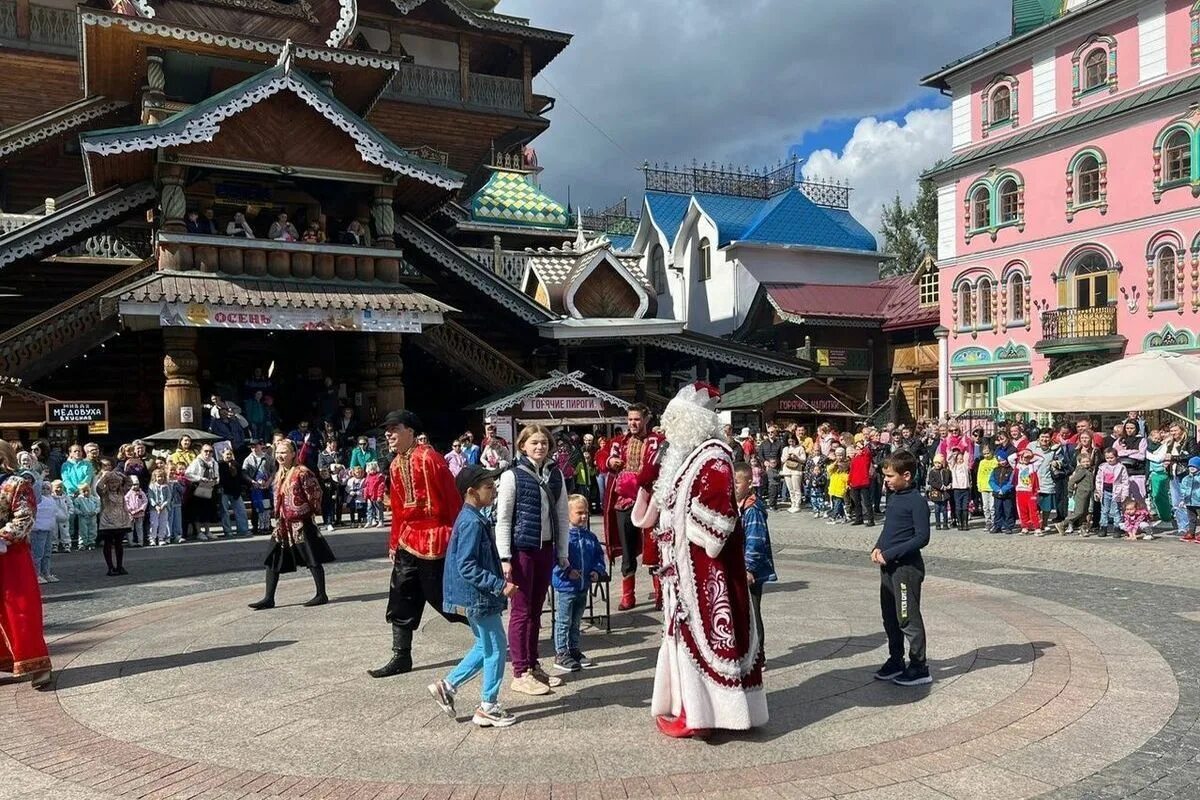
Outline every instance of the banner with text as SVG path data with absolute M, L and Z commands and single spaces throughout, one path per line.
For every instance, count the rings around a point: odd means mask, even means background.
M 381 311 L 354 309 L 299 309 L 295 308 L 249 309 L 237 306 L 212 303 L 162 304 L 160 312 L 160 325 L 164 327 L 201 327 L 249 330 L 421 333 L 423 313 L 415 311 Z
M 606 407 L 601 399 L 593 397 L 536 397 L 524 399 L 521 410 L 529 412 L 557 413 L 580 412 L 601 412 Z

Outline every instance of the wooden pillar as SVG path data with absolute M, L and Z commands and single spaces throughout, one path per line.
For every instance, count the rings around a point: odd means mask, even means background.
M 168 232 L 182 233 L 186 231 L 185 217 L 187 209 L 187 202 L 184 189 L 186 167 L 176 164 L 160 164 L 159 171 L 161 218 L 161 229 Z
M 368 420 L 374 420 L 382 416 L 378 411 L 379 407 L 377 403 L 378 385 L 377 381 L 379 373 L 376 363 L 377 359 L 377 342 L 378 334 L 359 334 L 358 339 L 358 356 L 360 383 L 360 390 L 362 394 L 362 403 L 361 412 Z
M 524 107 L 527 112 L 532 113 L 536 111 L 534 107 L 532 84 L 533 73 L 532 66 L 532 50 L 528 44 L 522 44 L 523 73 Z
M 405 408 L 405 391 L 402 378 L 403 362 L 401 353 L 402 335 L 398 333 L 372 334 L 375 341 L 377 354 L 376 359 L 378 382 L 377 405 L 380 416 L 390 411 Z
M 394 229 L 395 231 L 394 186 L 377 186 L 374 190 L 374 195 L 371 208 L 371 218 L 374 238 L 373 247 L 388 249 L 395 249 Z
M 27 41 L 30 37 L 30 0 L 16 0 L 15 11 L 16 37 Z
M 141 117 L 143 124 L 154 124 L 160 122 L 167 116 L 162 108 L 165 100 L 165 72 L 162 54 L 158 51 L 153 51 L 147 55 L 147 67 L 146 82 L 142 88 L 142 108 Z
M 198 339 L 198 329 L 185 327 L 162 328 L 164 356 L 163 371 L 166 379 L 163 396 L 163 428 L 192 427 L 203 429 L 205 421 L 200 389 L 197 379 L 198 359 L 195 352 Z M 184 421 L 181 411 L 186 408 L 191 408 L 191 421 Z
M 645 346 L 639 343 L 635 348 L 634 380 L 635 386 L 635 401 L 639 403 L 645 403 L 646 399 L 646 357 Z
M 470 79 L 470 58 L 471 46 L 470 39 L 464 34 L 460 34 L 458 41 L 459 47 L 460 94 L 463 103 L 471 101 Z

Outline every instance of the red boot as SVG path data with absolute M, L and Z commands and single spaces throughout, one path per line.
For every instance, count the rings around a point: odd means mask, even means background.
M 711 729 L 695 729 L 688 727 L 685 710 L 681 710 L 679 717 L 659 716 L 655 718 L 657 729 L 665 735 L 672 738 L 707 738 L 711 733 Z
M 618 609 L 620 611 L 627 611 L 632 609 L 636 604 L 635 590 L 636 586 L 636 576 L 628 576 L 622 578 L 622 594 Z
M 651 598 L 654 604 L 654 608 L 660 612 L 663 608 L 663 602 L 661 584 L 660 578 L 656 575 L 652 577 L 652 582 L 653 586 Z

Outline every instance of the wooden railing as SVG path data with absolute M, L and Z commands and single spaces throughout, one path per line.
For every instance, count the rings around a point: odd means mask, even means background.
M 60 52 L 75 51 L 79 45 L 77 11 L 73 8 L 61 8 L 30 3 L 23 27 L 20 23 L 15 0 L 0 0 L 0 41 L 20 47 Z
M 443 102 L 464 103 L 478 107 L 512 111 L 525 111 L 524 83 L 520 79 L 474 73 L 467 73 L 467 97 L 463 98 L 463 85 L 460 70 L 407 63 L 402 66 L 400 75 L 388 92 L 390 96 Z
M 145 227 L 139 228 L 121 227 L 98 233 L 59 252 L 54 256 L 109 261 L 114 260 L 139 261 L 148 257 L 152 249 L 150 229 Z M 44 218 L 44 214 L 0 214 L 0 235 L 8 234 Z
M 461 250 L 468 254 L 490 271 L 498 275 L 511 285 L 520 289 L 526 266 L 530 258 L 529 254 L 522 252 L 501 250 L 498 260 L 494 250 L 485 248 L 473 248 L 465 247 Z
M 1054 310 L 1042 312 L 1041 316 L 1043 335 L 1043 339 L 1052 340 L 1112 336 L 1117 334 L 1116 308 L 1107 306 L 1095 308 Z

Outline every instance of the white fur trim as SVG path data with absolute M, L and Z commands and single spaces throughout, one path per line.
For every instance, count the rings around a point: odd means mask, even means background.
M 697 500 L 691 500 L 688 517 L 684 530 L 687 538 L 697 545 L 704 548 L 709 557 L 715 559 L 719 556 L 728 538 L 736 526 L 737 521 L 736 517 L 728 517 L 704 505 Z
M 640 528 L 648 528 L 657 526 L 659 516 L 659 507 L 654 501 L 654 497 L 643 488 L 639 488 L 638 494 L 631 512 L 631 522 Z

